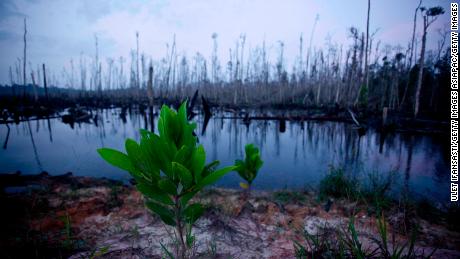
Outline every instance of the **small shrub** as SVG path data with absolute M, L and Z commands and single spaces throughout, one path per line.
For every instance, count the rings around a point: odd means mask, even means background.
M 193 245 L 195 240 L 191 230 L 194 223 L 203 213 L 204 209 L 201 203 L 190 203 L 191 199 L 206 186 L 211 185 L 227 173 L 235 169 L 233 166 L 227 167 L 217 170 L 218 160 L 206 165 L 206 154 L 202 145 L 197 146 L 197 139 L 193 132 L 196 127 L 196 123 L 191 123 L 187 121 L 186 103 L 184 102 L 180 107 L 177 113 L 165 105 L 161 108 L 158 124 L 159 135 L 142 129 L 140 144 L 131 139 L 126 140 L 125 146 L 127 154 L 108 148 L 102 148 L 98 150 L 101 157 L 111 164 L 127 171 L 136 179 L 136 188 L 146 197 L 146 206 L 154 213 L 158 215 L 165 224 L 175 227 L 178 246 L 177 257 L 182 258 L 190 257 L 188 252 Z
M 247 182 L 245 183 L 241 183 L 240 186 L 245 189 L 250 189 L 252 182 L 256 178 L 258 171 L 262 166 L 263 162 L 261 158 L 259 149 L 252 144 L 247 144 L 245 147 L 245 160 L 236 160 L 235 162 L 236 170 L 241 177 Z
M 367 204 L 368 212 L 371 213 L 373 212 L 379 216 L 380 212 L 390 208 L 392 201 L 390 194 L 391 189 L 394 182 L 395 172 L 391 172 L 385 177 L 375 172 L 368 175 L 368 182 L 366 186 L 360 191 L 362 200 Z

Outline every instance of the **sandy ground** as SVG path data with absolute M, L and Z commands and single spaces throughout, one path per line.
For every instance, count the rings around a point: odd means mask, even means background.
M 45 176 L 15 193 L 1 194 L 7 206 L 11 205 L 11 219 L 4 215 L 2 221 L 6 229 L 1 238 L 2 247 L 7 249 L 6 255 L 10 256 L 17 249 L 21 249 L 21 243 L 17 241 L 22 235 L 22 231 L 28 233 L 29 240 L 40 239 L 40 246 L 68 245 L 64 257 L 77 258 L 86 258 L 97 255 L 101 258 L 160 258 L 163 254 L 160 243 L 170 247 L 171 243 L 168 232 L 173 231 L 143 206 L 143 197 L 131 186 L 119 185 L 112 181 L 68 176 L 57 179 Z M 206 214 L 196 222 L 193 232 L 196 237 L 194 252 L 197 257 L 204 258 L 295 258 L 294 240 L 306 244 L 304 239 L 300 233 L 305 230 L 314 235 L 330 228 L 346 230 L 350 215 L 356 214 L 355 224 L 364 247 L 368 249 L 377 247 L 372 239 L 377 237 L 376 218 L 367 214 L 364 209 L 356 204 L 345 201 L 334 201 L 327 212 L 323 204 L 317 201 L 314 194 L 310 193 L 288 196 L 284 199 L 276 199 L 271 192 L 253 192 L 248 199 L 244 199 L 241 190 L 209 189 L 196 198 L 207 206 Z M 437 248 L 433 258 L 460 258 L 460 234 L 450 230 L 445 226 L 432 223 L 419 219 L 420 231 L 416 245 L 417 252 L 428 254 L 433 248 Z M 386 216 L 390 231 L 395 233 L 395 240 L 399 243 L 405 242 L 408 238 L 400 233 L 401 214 L 388 212 Z

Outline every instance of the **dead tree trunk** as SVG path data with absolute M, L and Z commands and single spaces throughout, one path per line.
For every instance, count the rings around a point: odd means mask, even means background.
M 35 80 L 34 74 L 32 70 L 31 75 L 32 82 L 34 94 L 34 101 L 37 102 L 38 100 L 37 86 Z
M 48 105 L 49 99 L 49 98 L 47 86 L 46 73 L 45 64 L 42 64 L 43 72 L 44 87 L 45 91 L 46 101 Z
M 149 71 L 148 79 L 147 92 L 149 100 L 149 105 L 152 106 L 153 106 L 153 66 L 151 65 L 150 64 Z
M 27 34 L 27 29 L 26 18 L 24 18 L 24 39 L 23 37 L 24 43 L 24 50 L 23 67 L 23 81 L 24 93 L 24 97 L 26 94 L 26 62 L 27 54 L 26 56 L 27 44 L 26 38 Z
M 415 38 L 416 26 L 417 16 L 418 10 L 419 10 L 422 3 L 422 0 L 420 0 L 420 1 L 416 9 L 415 10 L 414 15 L 412 37 L 410 51 L 409 63 L 408 67 L 407 76 L 407 81 L 405 87 L 405 88 L 401 102 L 399 105 L 400 108 L 402 108 L 406 97 L 409 86 L 409 81 L 410 71 L 412 66 L 412 62 L 414 51 Z
M 368 65 L 368 58 L 369 38 L 369 30 L 370 10 L 370 0 L 368 0 L 367 17 L 366 35 L 365 44 L 365 52 L 364 77 L 365 83 L 360 85 L 358 92 L 358 94 L 355 100 L 355 105 L 358 104 L 359 98 L 361 94 L 362 89 L 364 86 L 368 88 L 369 80 L 369 75 L 368 77 L 369 72 Z
M 417 84 L 416 93 L 415 107 L 414 112 L 414 117 L 418 117 L 417 116 L 419 112 L 420 102 L 420 97 L 423 78 L 424 61 L 426 45 L 426 40 L 428 27 L 437 19 L 437 16 L 444 13 L 443 7 L 432 7 L 427 10 L 423 7 L 422 11 L 425 11 L 423 18 L 423 31 L 421 51 L 420 59 L 420 63 L 419 67 Z

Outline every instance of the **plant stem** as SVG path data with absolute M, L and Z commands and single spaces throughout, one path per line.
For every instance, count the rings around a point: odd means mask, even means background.
M 175 204 L 176 227 L 177 232 L 180 240 L 180 245 L 181 247 L 179 253 L 179 258 L 183 259 L 184 258 L 185 258 L 187 248 L 184 240 L 183 229 L 182 221 L 181 216 L 181 206 L 179 198 L 179 196 L 175 196 L 174 198 Z

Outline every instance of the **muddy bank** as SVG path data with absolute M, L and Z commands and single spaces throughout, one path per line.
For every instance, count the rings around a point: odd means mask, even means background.
M 1 213 L 1 258 L 86 258 L 90 257 L 111 258 L 160 258 L 163 252 L 160 244 L 169 245 L 168 230 L 159 219 L 144 208 L 142 195 L 131 186 L 113 180 L 84 177 L 75 177 L 70 174 L 52 177 L 45 173 L 36 176 L 0 175 L 2 189 L 1 202 L 4 213 Z M 346 228 L 351 215 L 356 214 L 355 225 L 364 247 L 375 248 L 373 239 L 378 238 L 375 215 L 369 214 L 364 206 L 343 200 L 330 200 L 325 204 L 318 201 L 314 193 L 306 192 L 253 192 L 250 198 L 245 200 L 240 190 L 218 189 L 208 189 L 196 198 L 207 206 L 206 214 L 196 224 L 194 230 L 197 240 L 195 248 L 197 257 L 203 258 L 295 258 L 294 240 L 306 245 L 302 232 L 306 229 L 311 235 L 320 234 L 326 228 L 333 229 Z M 417 217 L 418 222 L 419 228 L 416 245 L 417 251 L 429 253 L 435 248 L 434 258 L 460 258 L 460 234 L 441 222 L 430 222 Z M 385 214 L 391 232 L 395 233 L 395 239 L 399 244 L 405 242 L 409 236 L 402 231 L 404 223 L 400 214 L 390 209 Z

